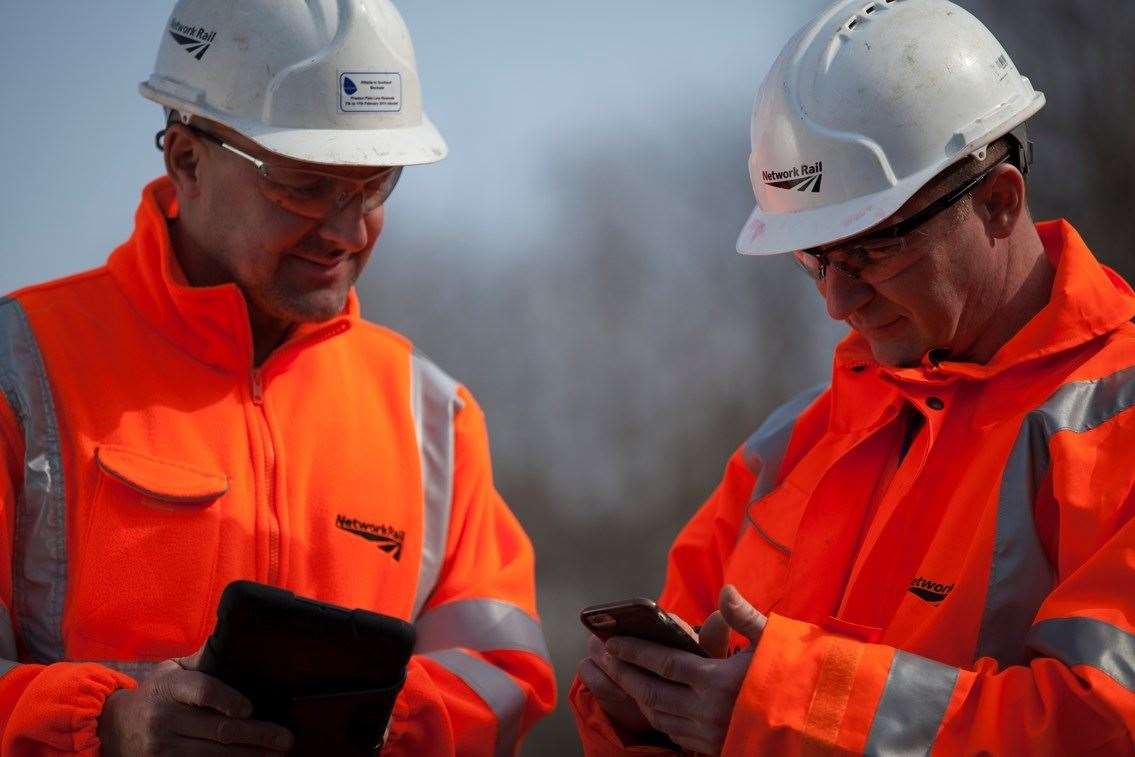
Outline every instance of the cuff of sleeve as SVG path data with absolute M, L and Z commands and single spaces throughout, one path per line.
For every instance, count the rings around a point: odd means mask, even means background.
M 133 678 L 103 666 L 92 663 L 58 663 L 46 666 L 20 665 L 4 676 L 3 685 L 18 687 L 21 691 L 4 730 L 3 753 L 25 753 L 39 750 L 96 754 L 99 746 L 98 720 L 106 700 L 115 690 L 137 687 Z
M 585 757 L 614 757 L 627 754 L 674 754 L 677 748 L 654 745 L 630 744 L 625 742 L 616 730 L 589 691 L 578 677 L 574 680 L 569 696 L 569 702 L 574 714 Z
M 805 747 L 822 747 L 863 751 L 894 650 L 828 633 L 815 625 L 774 614 L 770 616 L 737 699 L 724 750 L 728 753 L 798 753 Z
M 417 658 L 411 658 L 407 671 L 406 683 L 396 700 L 391 715 L 389 733 L 382 751 L 383 755 L 406 754 L 452 754 L 455 748 L 453 741 L 453 727 L 440 692 L 428 673 Z

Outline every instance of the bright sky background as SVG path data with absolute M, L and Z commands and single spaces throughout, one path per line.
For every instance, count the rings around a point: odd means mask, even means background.
M 706 3 L 642 0 L 436 2 L 431 0 L 397 2 L 413 33 L 424 85 L 427 110 L 450 144 L 450 157 L 440 165 L 407 171 L 396 195 L 398 220 L 390 225 L 386 252 L 397 255 L 397 239 L 413 237 L 415 219 L 501 239 L 497 253 L 482 249 L 477 254 L 514 254 L 508 240 L 520 230 L 530 239 L 548 211 L 540 192 L 557 178 L 555 147 L 576 136 L 604 149 L 604 134 L 663 129 L 674 112 L 702 112 L 707 119 L 729 119 L 743 133 L 755 89 L 786 37 L 822 6 L 815 0 L 714 0 Z M 4 102 L 0 144 L 0 218 L 6 246 L 0 266 L 0 292 L 101 264 L 112 248 L 128 236 L 141 186 L 163 170 L 151 140 L 161 121 L 160 110 L 137 94 L 137 84 L 148 76 L 173 3 L 157 0 L 4 2 L 0 3 L 0 101 Z

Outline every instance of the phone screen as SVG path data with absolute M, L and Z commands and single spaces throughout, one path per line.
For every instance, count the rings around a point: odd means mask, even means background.
M 591 606 L 581 611 L 581 620 L 586 628 L 603 641 L 616 636 L 628 636 L 688 652 L 703 657 L 708 656 L 693 636 L 650 600 L 641 597 L 617 602 Z

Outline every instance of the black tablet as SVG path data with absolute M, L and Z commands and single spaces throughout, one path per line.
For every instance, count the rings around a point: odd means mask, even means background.
M 234 581 L 224 589 L 217 611 L 217 624 L 204 649 L 199 670 L 216 677 L 248 697 L 254 705 L 253 717 L 287 726 L 297 738 L 293 754 L 373 754 L 381 739 L 396 697 L 401 688 L 415 641 L 415 627 L 399 619 L 358 609 L 353 610 L 297 596 L 293 592 L 249 581 Z

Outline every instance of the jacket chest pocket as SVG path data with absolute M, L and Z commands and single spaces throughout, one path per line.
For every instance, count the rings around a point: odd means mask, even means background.
M 68 631 L 70 655 L 74 657 L 102 659 L 163 659 L 192 652 L 206 634 L 212 615 L 210 603 L 220 544 L 220 501 L 229 489 L 226 475 L 179 461 L 158 458 L 117 446 L 105 445 L 96 449 L 97 480 L 77 544 L 78 569 L 72 575 Z

